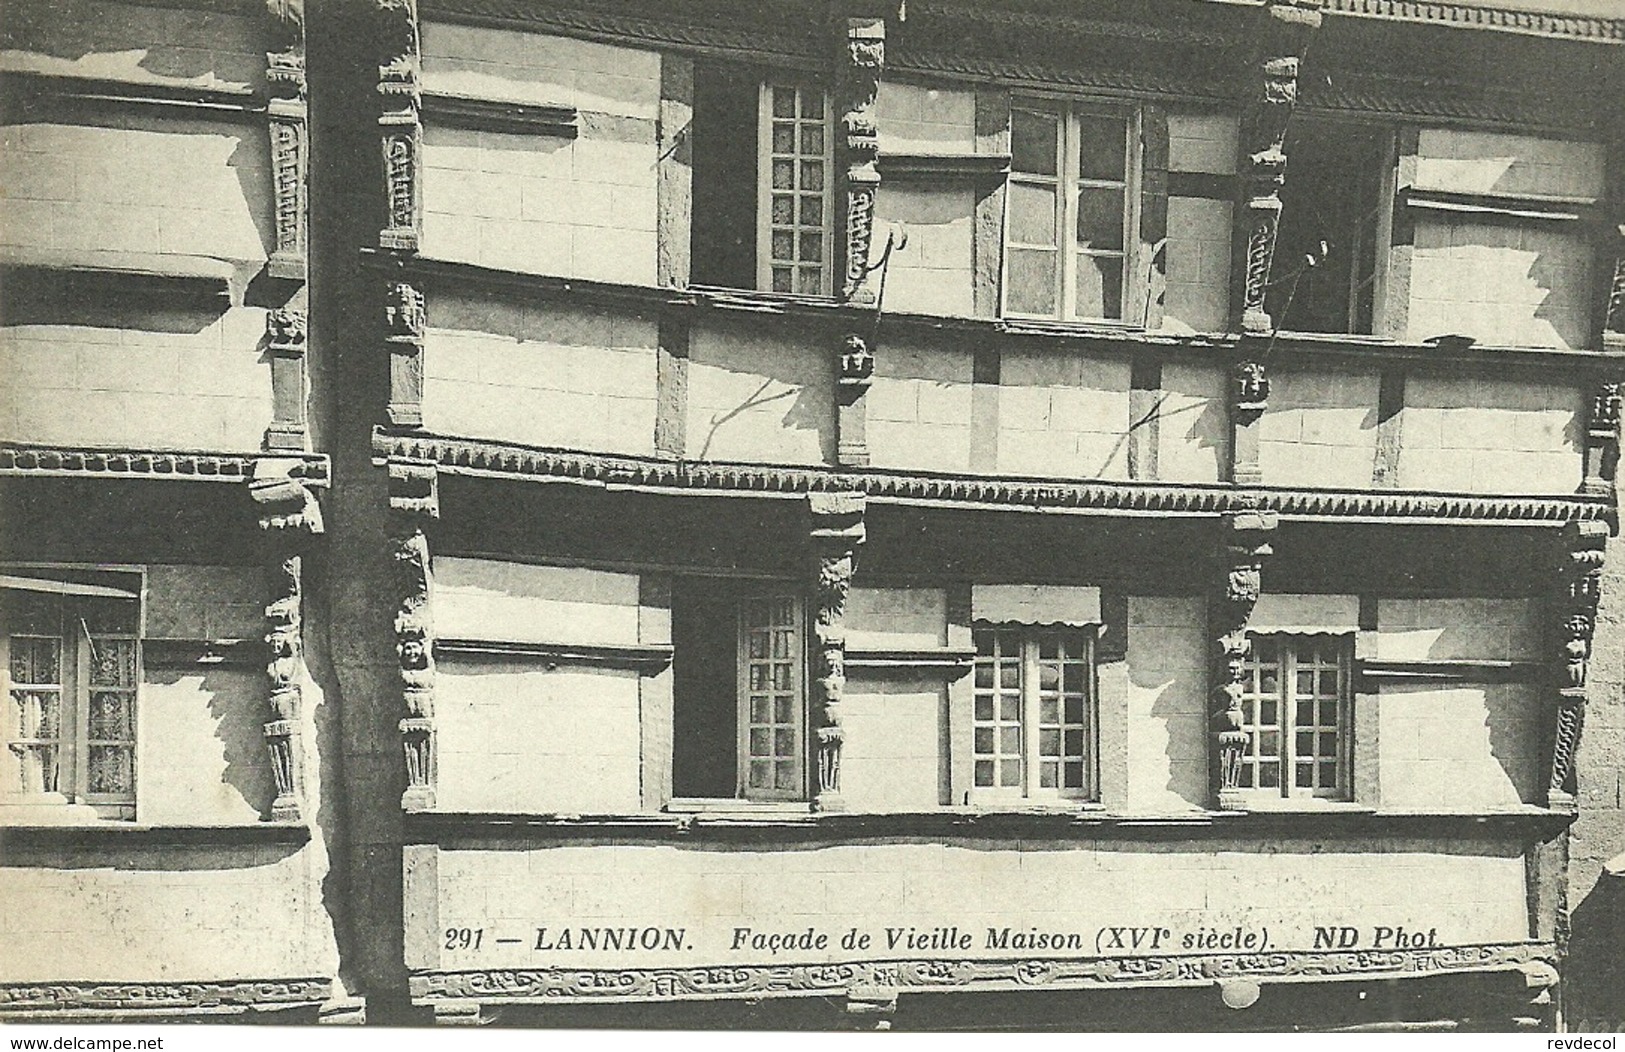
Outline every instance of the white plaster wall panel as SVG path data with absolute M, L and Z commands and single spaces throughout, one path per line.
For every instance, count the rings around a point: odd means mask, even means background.
M 117 848 L 83 852 L 54 866 L 47 857 L 32 865 L 7 865 L 5 895 L 0 897 L 0 982 L 99 981 L 171 981 L 295 977 L 327 974 L 336 963 L 322 940 L 315 916 L 323 911 L 316 894 L 322 875 L 314 868 L 314 851 L 287 845 L 233 846 L 211 845 L 206 848 Z
M 143 633 L 146 638 L 195 639 L 256 639 L 266 633 L 264 608 L 269 598 L 265 572 L 258 567 L 153 564 L 147 567 Z
M 1426 127 L 1419 132 L 1416 178 L 1417 187 L 1474 193 L 1594 198 L 1602 195 L 1605 153 L 1602 144 L 1547 139 L 1503 133 Z
M 852 650 L 907 650 L 940 647 L 946 645 L 946 590 L 939 588 L 888 588 L 854 587 L 847 597 L 844 619 L 847 649 Z
M 929 87 L 883 79 L 878 86 L 875 112 L 882 154 L 970 154 L 976 150 L 975 91 L 963 88 Z
M 1167 117 L 1169 140 L 1169 171 L 1220 174 L 1235 174 L 1238 155 L 1239 120 L 1234 115 L 1192 112 L 1170 112 Z M 1170 217 L 1170 230 L 1175 228 Z
M 1271 371 L 1271 391 L 1268 407 L 1259 421 L 1259 464 L 1267 484 L 1351 488 L 1369 488 L 1375 459 L 1379 374 L 1287 369 Z
M 437 664 L 436 700 L 438 755 L 437 804 L 445 810 L 527 813 L 631 813 L 640 809 L 638 674 L 634 671 L 562 666 L 551 670 L 532 662 L 443 658 Z
M 1593 249 L 1585 230 L 1541 224 L 1475 223 L 1468 215 L 1444 219 L 1418 215 L 1415 229 L 1408 325 L 1412 341 L 1453 334 L 1469 335 L 1481 343 L 1579 349 L 1592 344 Z
M 1231 202 L 1171 196 L 1168 201 L 1168 238 L 1166 244 L 1167 280 L 1162 328 L 1179 333 L 1226 331 L 1229 322 L 1230 238 L 1233 227 Z
M 1493 685 L 1384 686 L 1379 694 L 1380 792 L 1384 809 L 1446 810 L 1483 810 L 1539 802 L 1542 734 L 1538 688 L 1524 684 Z
M 638 315 L 551 305 L 520 306 L 507 301 L 474 296 L 442 295 L 431 300 L 425 350 L 424 411 L 427 427 L 449 433 L 546 446 L 645 454 L 652 453 L 655 413 L 657 324 Z
M 1378 603 L 1378 630 L 1370 638 L 1370 657 L 1388 661 L 1536 661 L 1543 660 L 1542 603 L 1530 599 L 1455 598 L 1451 599 L 1381 599 Z
M 153 824 L 255 824 L 268 812 L 276 791 L 262 725 L 270 718 L 266 676 L 258 669 L 224 668 L 198 672 L 149 668 L 144 671 L 138 703 L 137 790 L 137 820 Z
M 972 949 L 953 959 L 1020 956 L 986 946 L 988 928 L 1093 933 L 1104 925 L 1162 925 L 1188 932 L 1200 926 L 1270 928 L 1272 950 L 1310 950 L 1315 925 L 1354 925 L 1369 933 L 1376 923 L 1436 932 L 1440 945 L 1523 941 L 1527 934 L 1524 864 L 1516 846 L 1476 840 L 1441 842 L 1390 839 L 1332 845 L 1300 840 L 1270 840 L 1222 851 L 1207 843 L 1079 843 L 1041 840 L 828 845 L 812 850 L 709 851 L 667 844 L 567 844 L 508 852 L 442 850 L 438 861 L 440 925 L 482 924 L 494 905 L 526 942 L 520 947 L 441 952 L 440 968 L 547 966 L 611 967 L 713 964 L 773 964 L 932 955 L 884 949 L 885 927 L 955 925 L 972 935 Z M 687 950 L 619 952 L 567 951 L 531 952 L 537 924 L 683 926 Z M 828 951 L 729 952 L 735 926 L 778 932 L 809 926 L 833 933 Z M 882 948 L 843 952 L 838 936 L 852 926 L 874 934 Z
M 999 394 L 998 469 L 1000 473 L 1081 478 L 1127 478 L 1128 391 L 1130 383 L 1130 363 L 1125 359 L 1099 358 L 1064 349 L 1026 350 L 1013 348 L 1002 355 Z
M 936 187 L 909 183 L 882 185 L 876 204 L 876 219 L 905 225 L 907 233 L 907 246 L 893 250 L 885 272 L 884 305 L 888 311 L 942 315 L 970 316 L 974 309 L 974 269 L 973 254 L 975 195 L 973 188 Z M 884 251 L 884 226 L 880 226 L 873 252 Z
M 266 45 L 262 14 L 135 5 L 104 0 L 12 0 L 7 20 L 8 48 L 0 50 L 0 69 L 113 81 L 220 88 L 263 87 Z M 49 17 L 30 17 L 48 9 Z
M 271 241 L 272 203 L 268 141 L 262 128 L 250 122 L 178 120 L 131 115 L 97 126 L 43 122 L 0 127 L 0 245 L 14 246 L 13 255 L 29 250 L 84 262 L 107 258 L 106 253 L 160 253 L 236 264 L 240 286 L 267 257 Z
M 841 760 L 842 794 L 856 811 L 934 810 L 941 802 L 939 783 L 946 743 L 941 734 L 945 693 L 941 680 L 904 681 L 891 678 L 884 672 L 850 669 L 841 712 L 846 734 Z
M 439 637 L 519 642 L 551 642 L 593 644 L 636 644 L 639 640 L 639 576 L 580 568 L 541 566 L 491 560 L 441 556 L 434 559 L 434 595 L 436 630 Z
M 1401 428 L 1400 484 L 1403 488 L 1477 492 L 1572 494 L 1579 485 L 1583 469 L 1580 447 L 1583 412 L 1582 392 L 1573 387 L 1477 377 L 1415 374 L 1408 379 Z
M 0 397 L 0 437 L 13 441 L 69 445 L 93 441 L 96 445 L 257 452 L 272 415 L 270 370 L 259 349 L 265 333 L 265 310 L 236 306 L 223 312 L 128 309 L 99 324 L 23 323 L 14 315 L 0 326 L 0 374 L 8 378 Z
M 653 120 L 658 116 L 660 57 L 657 52 L 523 31 L 426 21 L 421 25 L 424 90 L 482 98 L 570 106 L 584 111 Z
M 1129 702 L 1127 711 L 1128 773 L 1127 807 L 1139 813 L 1173 813 L 1205 809 L 1209 795 L 1206 696 L 1208 644 L 1202 599 L 1194 597 L 1130 597 L 1128 631 Z
M 574 106 L 580 111 L 577 138 L 428 126 L 424 138 L 424 254 L 524 272 L 566 275 L 613 282 L 655 283 L 656 169 L 655 121 L 659 102 L 659 55 L 655 52 L 508 30 L 429 23 L 424 28 L 424 77 L 426 90 L 491 99 Z
M 1163 365 L 1161 390 L 1157 393 L 1156 412 L 1158 423 L 1158 477 L 1163 480 L 1185 482 L 1217 482 L 1229 457 L 1229 421 L 1226 408 L 1227 376 L 1219 367 L 1168 362 Z
M 866 434 L 873 466 L 931 471 L 962 472 L 969 470 L 972 410 L 972 352 L 889 340 L 877 358 L 872 384 L 866 397 Z
M 723 320 L 701 320 L 691 329 L 688 379 L 687 454 L 690 459 L 703 460 L 820 464 L 833 462 L 835 446 L 834 359 L 794 332 L 763 332 L 759 325 Z

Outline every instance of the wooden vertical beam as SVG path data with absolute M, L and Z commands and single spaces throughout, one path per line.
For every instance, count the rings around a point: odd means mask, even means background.
M 686 451 L 686 426 L 688 395 L 688 374 L 690 335 L 690 319 L 686 313 L 672 308 L 661 313 L 658 328 L 656 409 L 654 447 L 656 455 L 669 459 L 682 459 Z
M 1005 180 L 999 179 L 977 184 L 974 220 L 973 245 L 973 314 L 978 317 L 998 317 L 1000 312 L 1005 196 Z M 1004 88 L 978 87 L 975 96 L 975 121 L 976 149 L 977 154 L 1008 155 L 1010 151 L 1010 93 Z
M 1259 460 L 1260 444 L 1260 420 L 1267 407 L 1270 383 L 1264 362 L 1260 356 L 1239 359 L 1233 366 L 1230 382 L 1229 412 L 1231 427 L 1231 444 L 1230 482 L 1241 485 L 1256 485 L 1263 481 Z
M 1618 378 L 1600 378 L 1592 381 L 1588 396 L 1584 471 L 1581 493 L 1593 496 L 1612 496 L 1619 454 L 1622 394 L 1622 386 Z
M 973 472 L 994 473 L 998 471 L 998 443 L 1000 420 L 1001 355 L 998 347 L 993 345 L 977 345 L 972 352 L 972 389 L 969 467 Z
M 390 424 L 401 427 L 421 427 L 423 423 L 423 358 L 426 329 L 426 304 L 422 291 L 404 280 L 388 283 L 385 298 L 386 345 L 389 356 L 389 396 L 387 414 Z
M 270 450 L 303 451 L 306 447 L 306 409 L 307 387 L 306 358 L 306 313 L 298 308 L 278 308 L 267 312 L 266 348 L 270 357 L 273 417 L 264 437 L 265 447 Z
M 837 154 L 844 190 L 844 223 L 843 274 L 839 289 L 839 299 L 851 304 L 878 305 L 870 261 L 874 237 L 874 215 L 880 181 L 878 165 L 879 143 L 875 111 L 878 83 L 884 60 L 885 18 L 866 16 L 844 18 L 844 44 L 838 81 L 840 91 Z M 870 463 L 866 437 L 866 396 L 873 372 L 877 324 L 844 333 L 837 361 L 837 463 L 844 467 L 863 467 Z
M 1552 747 L 1547 805 L 1555 810 L 1574 810 L 1577 791 L 1575 763 L 1584 721 L 1588 673 L 1594 635 L 1609 526 L 1602 521 L 1572 522 L 1563 532 L 1563 550 L 1559 553 L 1557 609 L 1562 650 L 1552 729 Z
M 1400 342 L 1409 339 L 1409 318 L 1415 234 L 1415 218 L 1412 209 L 1405 205 L 1401 196 L 1395 191 L 1390 212 L 1387 262 L 1382 271 L 1383 278 L 1380 317 L 1374 320 L 1374 333 Z M 1414 184 L 1419 155 L 1419 129 L 1414 126 L 1402 126 L 1397 133 L 1396 186 Z
M 810 524 L 808 533 L 813 560 L 813 651 L 815 658 L 814 720 L 817 764 L 814 804 L 821 811 L 845 810 L 841 789 L 841 764 L 844 735 L 842 708 L 845 682 L 844 665 L 845 642 L 844 619 L 845 606 L 855 568 L 857 549 L 865 539 L 865 498 L 862 492 L 814 492 L 807 495 Z
M 1158 478 L 1158 461 L 1160 438 L 1160 416 L 1162 360 L 1149 355 L 1139 355 L 1132 360 L 1128 426 L 1127 467 L 1129 478 L 1137 480 L 1154 480 Z
M 1169 136 L 1167 111 L 1162 106 L 1147 104 L 1141 109 L 1140 124 L 1141 152 L 1140 179 L 1139 239 L 1134 301 L 1129 304 L 1132 319 L 1136 314 L 1146 330 L 1156 330 L 1162 327 L 1166 297 L 1166 256 L 1169 184 Z
M 1213 769 L 1211 775 L 1217 807 L 1234 810 L 1239 804 L 1241 764 L 1249 739 L 1243 727 L 1242 695 L 1245 691 L 1245 660 L 1250 652 L 1249 621 L 1261 593 L 1263 562 L 1274 552 L 1269 541 L 1279 521 L 1275 511 L 1227 512 L 1222 518 L 1220 585 L 1210 602 L 1209 629 L 1214 641 L 1215 666 L 1211 723 Z
M 421 63 L 416 0 L 374 0 L 380 49 L 378 89 L 381 107 L 378 118 L 384 163 L 386 211 L 378 242 L 381 248 L 416 253 L 420 243 L 422 222 L 421 156 L 422 152 L 421 101 Z
M 274 247 L 267 262 L 266 273 L 273 278 L 302 282 L 306 280 L 307 230 L 307 165 L 308 143 L 305 65 L 305 37 L 303 5 L 299 0 L 267 0 L 274 46 L 267 53 L 267 115 L 274 200 Z
M 674 715 L 673 673 L 669 663 L 655 671 L 641 673 L 638 680 L 641 765 L 640 793 L 645 812 L 657 812 L 672 798 L 672 778 Z M 639 576 L 638 640 L 640 644 L 670 645 L 672 641 L 671 625 L 672 581 L 670 575 L 645 573 Z
M 1268 333 L 1274 326 L 1265 306 L 1282 204 L 1280 194 L 1286 176 L 1285 133 L 1297 99 L 1299 64 L 1310 37 L 1321 21 L 1320 0 L 1271 0 L 1261 12 L 1252 75 L 1252 103 L 1242 126 L 1244 156 L 1242 176 L 1243 198 L 1237 210 L 1237 246 L 1240 281 L 1239 324 L 1243 333 Z
M 945 787 L 940 802 L 946 805 L 966 804 L 973 779 L 973 732 L 974 676 L 961 675 L 950 678 L 946 685 L 946 770 Z M 948 647 L 967 650 L 974 646 L 972 615 L 972 585 L 968 582 L 952 582 L 946 589 L 946 639 Z
M 1402 451 L 1402 427 L 1407 375 L 1403 368 L 1395 366 L 1384 369 L 1380 375 L 1377 414 L 1377 429 L 1372 482 L 1374 488 L 1397 488 L 1400 483 L 1400 459 Z
M 691 236 L 693 181 L 692 158 L 692 127 L 694 96 L 694 63 L 692 58 L 667 52 L 661 55 L 661 90 L 658 124 L 659 133 L 657 171 L 657 283 L 665 287 L 686 288 L 691 278 Z
M 439 516 L 437 466 L 432 462 L 391 457 L 387 463 L 392 553 L 398 576 L 399 604 L 394 626 L 405 715 L 400 722 L 408 785 L 402 797 L 402 808 L 410 812 L 434 808 L 437 753 L 434 701 L 435 669 L 433 656 L 432 577 L 428 528 Z

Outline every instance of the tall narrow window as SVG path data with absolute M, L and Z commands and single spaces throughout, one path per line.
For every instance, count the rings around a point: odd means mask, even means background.
M 975 633 L 976 650 L 972 753 L 974 797 L 985 799 L 1089 799 L 1094 789 L 1093 655 L 1089 637 L 1083 630 L 981 629 Z
M 1008 187 L 1004 289 L 1006 314 L 1016 316 L 1097 319 L 1123 319 L 1132 212 L 1131 175 L 1133 122 L 1126 115 L 1083 111 L 1061 103 L 1019 99 L 1011 110 L 1012 167 Z
M 5 739 L 4 777 L 0 779 L 0 795 L 13 804 L 88 804 L 105 817 L 132 817 L 135 799 L 137 694 L 140 679 L 139 620 L 140 576 L 132 572 L 51 570 L 60 576 L 41 576 L 37 568 L 0 572 L 0 649 L 4 654 L 6 708 L 0 727 Z
M 741 797 L 763 799 L 797 799 L 805 796 L 805 721 L 802 694 L 803 651 L 800 602 L 792 596 L 749 597 L 740 608 L 740 711 Z
M 762 86 L 758 138 L 760 158 L 757 265 L 759 288 L 778 293 L 829 295 L 832 289 L 832 209 L 833 145 L 829 103 L 822 91 L 800 86 L 766 84 Z
M 1315 636 L 1255 636 L 1244 670 L 1243 727 L 1250 739 L 1242 764 L 1240 787 L 1293 796 L 1346 798 L 1350 792 L 1349 752 L 1351 648 L 1347 637 Z

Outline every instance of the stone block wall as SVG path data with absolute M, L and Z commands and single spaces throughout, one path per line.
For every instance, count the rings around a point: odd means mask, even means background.
M 572 107 L 577 111 L 577 136 L 476 129 L 429 121 L 424 137 L 424 254 L 510 270 L 646 285 L 656 281 L 656 125 L 660 95 L 660 55 L 655 52 L 519 31 L 428 22 L 423 29 L 424 89 L 429 92 L 492 100 Z
M 429 304 L 430 329 L 425 344 L 424 419 L 428 429 L 501 441 L 636 454 L 651 454 L 654 442 L 657 326 L 652 319 L 617 310 L 544 304 L 522 306 L 513 300 L 464 292 L 438 293 Z
M 832 463 L 835 450 L 834 353 L 821 354 L 797 331 L 764 332 L 758 324 L 730 319 L 708 319 L 692 327 L 688 362 L 687 455 L 689 459 L 800 464 Z
M 1580 438 L 1582 398 L 1578 388 L 1487 377 L 1418 374 L 1408 379 L 1402 425 L 1401 488 L 1475 492 L 1573 493 L 1581 482 Z

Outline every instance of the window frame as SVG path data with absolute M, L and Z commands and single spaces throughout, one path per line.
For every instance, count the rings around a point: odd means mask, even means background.
M 808 691 L 809 681 L 806 599 L 792 589 L 755 588 L 738 595 L 735 630 L 737 720 L 735 750 L 736 800 L 755 802 L 803 802 L 810 799 L 811 755 Z M 776 786 L 757 788 L 751 786 L 752 730 L 764 726 L 763 721 L 752 721 L 751 705 L 754 695 L 766 693 L 770 706 L 783 691 L 770 687 L 763 691 L 753 691 L 750 676 L 753 659 L 749 649 L 749 634 L 753 629 L 773 631 L 782 627 L 776 620 L 771 626 L 751 626 L 748 612 L 752 603 L 789 603 L 790 617 L 788 627 L 794 633 L 789 654 L 779 659 L 788 662 L 791 682 L 788 692 L 794 712 L 788 725 L 775 718 L 764 725 L 773 736 L 785 725 L 795 733 L 795 745 L 788 755 L 796 762 L 795 787 L 786 789 Z M 765 659 L 771 663 L 779 656 L 768 654 Z M 773 759 L 780 757 L 775 745 Z
M 970 696 L 967 784 L 962 794 L 969 805 L 1017 807 L 1048 806 L 1070 808 L 1099 802 L 1100 731 L 1098 665 L 1096 659 L 1097 640 L 1091 626 L 1074 626 L 976 623 L 972 628 L 972 641 L 975 648 Z M 1019 700 L 1020 786 L 999 785 L 999 763 L 1007 758 L 999 739 L 1002 728 L 1011 721 L 1003 718 L 997 704 L 1007 689 L 1001 686 L 997 662 L 988 688 L 977 686 L 978 675 L 989 655 L 983 655 L 982 636 L 992 636 L 994 662 L 1003 657 L 998 645 L 1006 637 L 1015 637 L 1020 646 L 1017 694 Z M 1043 689 L 1040 668 L 1046 659 L 1077 663 L 1084 667 L 1082 710 L 1082 787 L 1065 787 L 1066 735 L 1072 727 L 1065 715 L 1066 691 L 1064 663 L 1055 695 L 1058 706 L 1057 721 L 1047 724 L 1042 720 Z M 1042 733 L 1052 727 L 1059 735 L 1057 786 L 1041 786 Z M 994 785 L 977 785 L 977 765 L 992 755 Z M 994 753 L 978 751 L 977 733 L 991 723 Z M 992 692 L 992 720 L 979 718 L 977 703 Z M 1062 644 L 1055 659 L 1042 657 L 1043 646 L 1051 641 Z M 1072 638 L 1081 642 L 1081 653 L 1073 655 L 1064 646 Z
M 816 85 L 800 81 L 767 79 L 759 84 L 757 115 L 757 159 L 756 290 L 777 295 L 830 297 L 834 295 L 835 269 L 835 123 L 833 117 L 833 101 L 828 91 Z M 822 122 L 824 147 L 820 160 L 823 165 L 821 247 L 819 290 L 815 293 L 799 291 L 797 276 L 808 266 L 801 259 L 801 239 L 809 228 L 800 223 L 800 199 L 810 195 L 799 186 L 803 163 L 814 158 L 801 152 L 801 129 L 816 120 L 801 117 L 801 98 L 810 92 L 820 96 L 823 106 Z M 775 227 L 772 210 L 774 189 L 772 176 L 774 160 L 793 158 L 796 186 L 789 191 L 796 208 L 796 222 L 791 225 L 794 255 L 789 265 L 793 277 L 790 291 L 773 290 L 774 257 L 771 249 Z M 774 115 L 773 108 L 774 91 L 783 89 L 796 92 L 795 153 L 778 155 L 773 148 Z
M 0 571 L 23 570 L 40 580 L 82 584 L 68 577 L 52 578 L 37 571 L 87 571 L 132 575 L 135 613 L 133 631 L 88 633 L 81 610 L 92 596 L 64 591 L 57 594 L 64 605 L 63 632 L 56 636 L 14 631 L 9 613 L 12 589 L 0 587 L 0 693 L 4 698 L 4 712 L 0 716 L 0 761 L 10 765 L 18 754 L 17 743 L 56 740 L 58 787 L 55 791 L 29 792 L 11 777 L 0 778 L 0 809 L 37 808 L 101 819 L 134 820 L 140 783 L 141 723 L 145 663 L 143 649 L 147 609 L 147 585 L 145 567 L 103 564 L 11 563 L 0 565 Z M 23 738 L 13 697 L 12 646 L 15 637 L 58 641 L 58 734 L 55 739 Z M 99 793 L 89 790 L 90 749 L 107 745 L 128 747 L 130 754 L 130 787 L 125 793 Z M 94 684 L 91 668 L 96 638 L 128 640 L 134 648 L 131 684 Z M 91 738 L 92 695 L 98 692 L 127 693 L 130 699 L 129 739 Z
M 1134 276 L 1141 270 L 1138 250 L 1143 178 L 1143 115 L 1141 107 L 1039 92 L 1013 93 L 1009 102 L 1012 159 L 1014 155 L 1015 114 L 1019 110 L 1055 114 L 1058 118 L 1056 175 L 1019 172 L 1013 160 L 1007 179 L 1000 235 L 1000 317 L 1013 319 L 1092 323 L 1139 327 L 1131 315 L 1142 297 L 1135 292 Z M 1023 312 L 1011 307 L 1011 248 L 1047 249 L 1052 246 L 1030 245 L 1011 241 L 1011 189 L 1018 185 L 1041 186 L 1056 193 L 1054 251 L 1059 257 L 1055 271 L 1055 311 L 1051 313 Z M 1080 189 L 1091 188 L 1120 188 L 1123 196 L 1122 248 L 1114 252 L 1080 248 L 1077 242 L 1078 200 Z M 1121 119 L 1124 124 L 1124 173 L 1121 182 L 1082 177 L 1079 150 L 1081 144 L 1080 117 Z M 1120 259 L 1119 315 L 1115 317 L 1077 313 L 1078 259 L 1082 254 Z
M 1242 727 L 1249 737 L 1241 759 L 1237 791 L 1250 799 L 1301 802 L 1347 803 L 1354 800 L 1355 712 L 1354 671 L 1355 637 L 1354 633 L 1248 633 L 1249 649 L 1243 662 Z M 1335 786 L 1298 786 L 1296 775 L 1302 760 L 1298 753 L 1298 739 L 1303 733 L 1317 737 L 1329 731 L 1335 733 Z M 1329 667 L 1336 669 L 1336 727 L 1323 723 L 1320 709 L 1327 699 L 1319 690 L 1307 697 L 1300 694 L 1297 680 L 1304 671 L 1317 672 Z M 1277 688 L 1271 696 L 1258 689 L 1268 666 L 1260 655 L 1261 643 L 1274 647 Z M 1267 761 L 1277 765 L 1277 786 L 1262 785 L 1254 773 Z M 1297 708 L 1304 703 L 1312 705 L 1314 725 L 1306 729 L 1299 724 Z M 1265 754 L 1260 737 L 1265 732 L 1275 732 L 1279 744 L 1275 753 Z M 1314 670 L 1302 670 L 1300 648 L 1315 648 Z M 1261 706 L 1266 700 L 1277 705 L 1278 719 L 1267 723 L 1262 719 Z M 1310 768 L 1319 782 L 1318 767 L 1327 762 L 1315 742 Z M 1333 661 L 1324 660 L 1327 648 L 1334 648 Z

